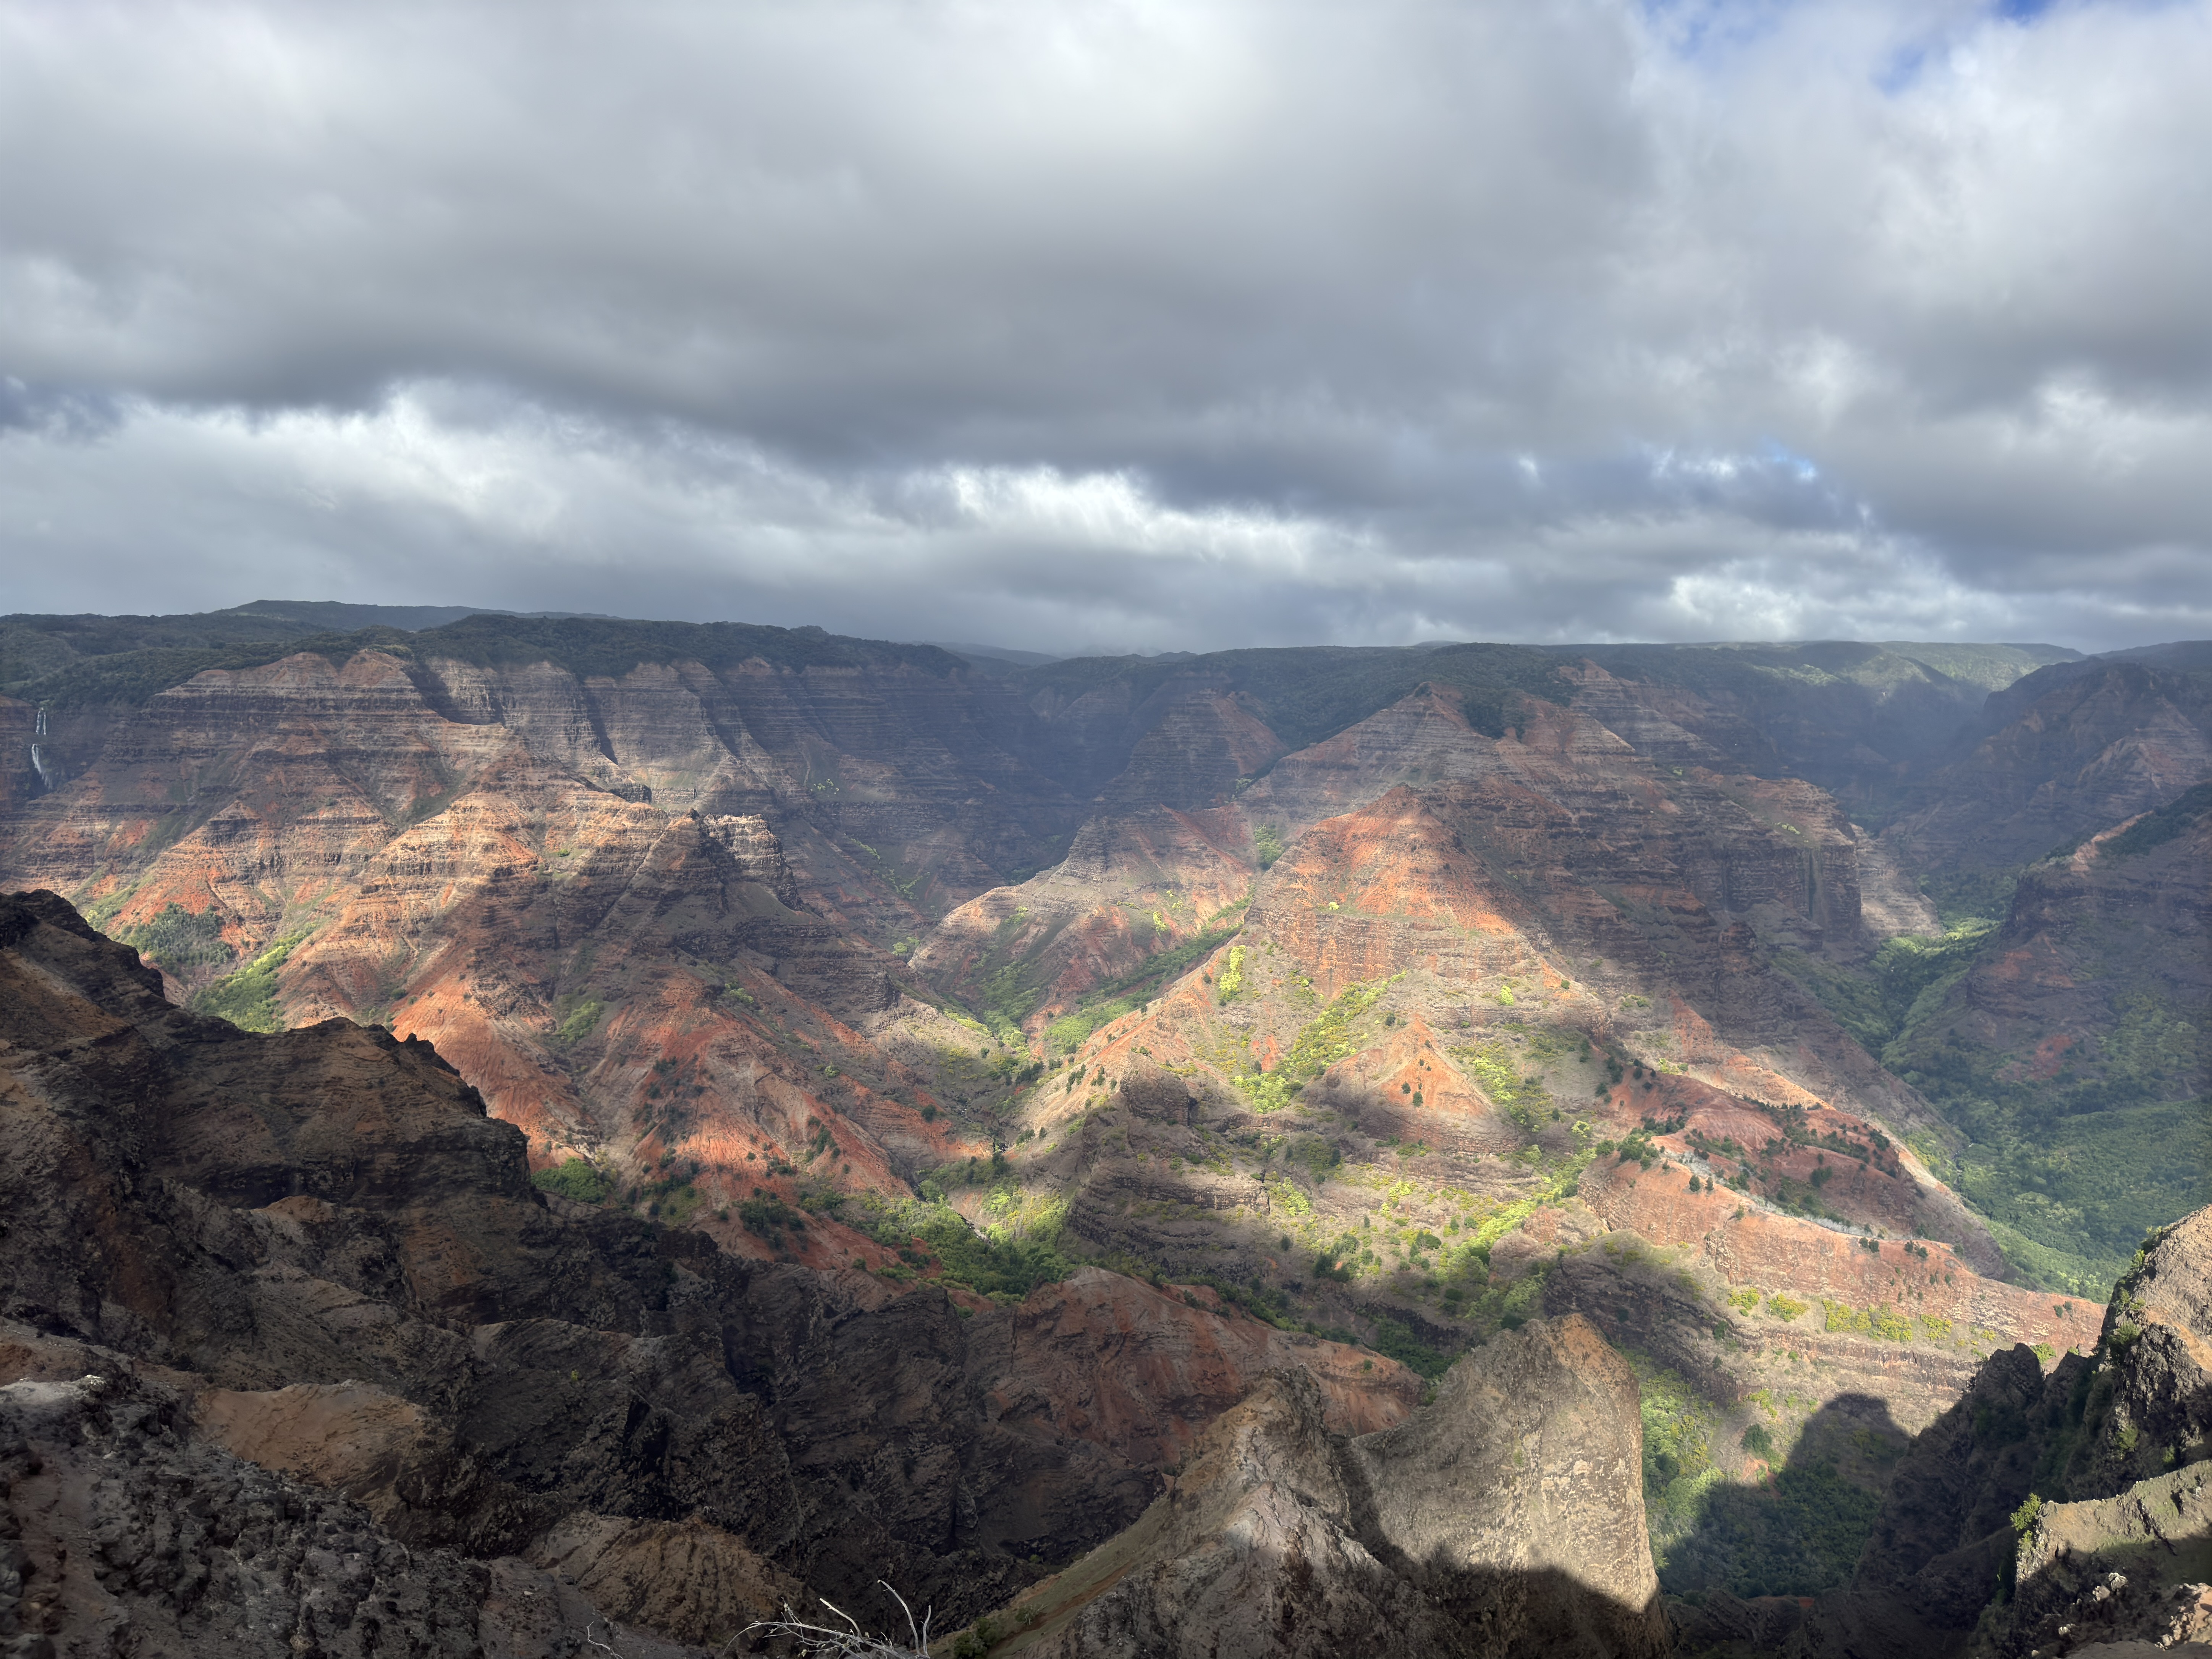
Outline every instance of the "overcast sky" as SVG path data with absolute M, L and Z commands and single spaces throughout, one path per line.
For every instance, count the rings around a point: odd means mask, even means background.
M 746 619 L 1060 651 L 1431 639 L 2000 638 L 2099 647 L 2212 635 L 2212 3 L 988 3 L 178 5 L 0 2 L 0 610 L 189 611 L 276 596 Z

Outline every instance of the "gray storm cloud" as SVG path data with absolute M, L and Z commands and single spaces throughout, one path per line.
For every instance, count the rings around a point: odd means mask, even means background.
M 766 620 L 1079 649 L 1472 636 L 1541 640 L 1841 635 L 2041 637 L 2092 646 L 2212 633 L 2212 4 L 1271 4 L 0 7 L 0 512 L 15 609 L 194 609 L 268 592 Z

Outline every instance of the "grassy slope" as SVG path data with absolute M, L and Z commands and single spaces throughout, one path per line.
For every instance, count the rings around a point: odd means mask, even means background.
M 2101 1301 L 2146 1232 L 2212 1200 L 2212 1104 L 2199 1096 L 2203 1009 L 2175 1006 L 2148 976 L 2136 982 L 2134 930 L 2083 921 L 2074 937 L 2084 962 L 2111 993 L 2116 1018 L 2049 1077 L 2022 1075 L 2023 1055 L 1988 1048 L 1969 1037 L 1967 977 L 2000 949 L 2002 931 L 1995 919 L 1945 909 L 1951 927 L 1941 939 L 1890 940 L 1866 969 L 1856 973 L 1799 956 L 1783 960 L 1872 1054 L 1923 1093 L 1959 1132 L 1953 1144 L 1916 1148 L 1990 1223 L 1996 1240 L 2029 1281 Z M 2201 787 L 2104 845 L 2100 865 L 2167 848 L 2212 811 L 2212 786 Z M 2010 901 L 2015 872 L 1969 896 Z

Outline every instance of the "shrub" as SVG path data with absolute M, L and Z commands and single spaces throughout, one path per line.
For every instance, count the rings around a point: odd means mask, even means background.
M 579 1202 L 595 1204 L 602 1202 L 612 1189 L 612 1182 L 601 1171 L 584 1158 L 572 1157 L 558 1165 L 534 1171 L 531 1180 L 537 1188 Z
M 1407 1327 L 1397 1322 L 1385 1318 L 1378 1321 L 1373 1347 L 1430 1381 L 1442 1376 L 1458 1355 L 1442 1351 L 1421 1342 Z
M 1872 1334 L 1882 1339 L 1897 1341 L 1911 1341 L 1913 1334 L 1910 1319 L 1899 1311 L 1885 1305 L 1869 1310 Z
M 758 1192 L 755 1196 L 741 1202 L 738 1207 L 739 1218 L 745 1228 L 778 1249 L 783 1248 L 785 1230 L 803 1233 L 806 1218 L 775 1196 Z
M 1231 947 L 1217 985 L 1218 1000 L 1224 1005 L 1235 998 L 1243 988 L 1245 946 Z
M 235 952 L 221 937 L 222 918 L 214 909 L 189 913 L 173 902 L 151 920 L 117 935 L 120 941 L 137 947 L 143 959 L 155 963 L 175 974 L 231 960 Z
M 604 1012 L 604 1005 L 598 1000 L 586 1000 L 576 1006 L 562 1019 L 554 1034 L 556 1042 L 563 1045 L 571 1045 L 586 1037 L 596 1026 Z
M 283 1029 L 276 1002 L 277 973 L 292 951 L 306 935 L 302 934 L 281 939 L 243 969 L 205 988 L 191 1000 L 189 1006 L 195 1012 L 222 1018 L 244 1030 L 267 1033 Z

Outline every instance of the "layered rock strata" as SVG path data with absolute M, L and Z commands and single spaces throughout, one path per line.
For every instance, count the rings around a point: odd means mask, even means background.
M 600 1615 L 634 1616 L 670 1639 L 717 1642 L 795 1584 L 873 1612 L 883 1578 L 955 1615 L 988 1603 L 1135 1518 L 1156 1479 L 1123 1443 L 1170 1456 L 1263 1365 L 1299 1360 L 1295 1344 L 1141 1285 L 1117 1297 L 1098 1274 L 1012 1311 L 935 1289 L 728 1256 L 698 1231 L 670 1231 L 539 1194 L 529 1182 L 522 1138 L 426 1045 L 341 1021 L 263 1036 L 167 1005 L 156 975 L 48 894 L 0 900 L 0 1122 L 11 1152 L 0 1172 L 0 1316 L 13 1322 L 0 1361 L 42 1388 L 93 1372 L 117 1380 L 132 1413 L 95 1419 L 94 1391 L 33 1399 L 102 1435 L 161 1440 L 131 1482 L 227 1481 L 222 1457 L 244 1457 L 283 1478 L 253 1488 L 285 1523 L 254 1545 L 283 1559 L 325 1522 L 285 1511 L 287 1480 L 328 1490 L 356 1507 L 343 1527 L 373 1579 L 386 1548 L 451 1552 L 449 1613 L 474 1640 L 471 1607 L 508 1591 L 465 1562 L 521 1558 L 588 1589 Z M 1401 1372 L 1358 1370 L 1346 1350 L 1308 1345 L 1346 1427 L 1394 1422 L 1411 1403 Z M 1116 1376 L 1109 1399 L 1070 1381 L 1054 1342 L 1129 1316 L 1153 1358 Z M 222 1614 L 184 1632 L 201 1652 L 260 1602 L 246 1576 Z M 363 1640 L 349 1611 L 324 1632 L 337 1646 Z M 147 1542 L 166 1564 L 206 1541 Z M 167 1471 L 170 1441 L 191 1443 L 185 1474 Z M 129 1605 L 155 1630 L 180 1612 Z

